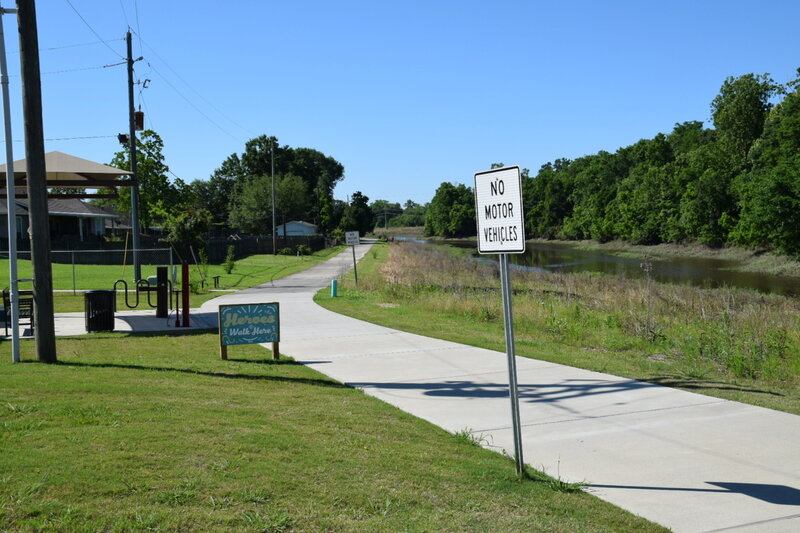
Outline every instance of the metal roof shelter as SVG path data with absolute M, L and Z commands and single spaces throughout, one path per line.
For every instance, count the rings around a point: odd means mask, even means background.
M 118 179 L 123 176 L 132 176 L 132 172 L 101 164 L 57 151 L 52 151 L 45 154 L 46 183 L 47 188 L 58 187 L 64 187 L 88 189 L 105 189 L 123 186 L 133 186 L 137 183 L 133 178 L 123 179 Z M 27 167 L 25 158 L 13 162 L 15 191 L 15 197 L 22 198 L 27 196 L 26 188 L 27 184 Z M 116 197 L 113 193 L 100 194 L 78 193 L 63 194 L 59 193 L 50 193 L 49 198 L 89 198 Z M 0 183 L 0 197 L 6 197 L 7 193 L 5 183 Z M 0 174 L 5 174 L 7 165 L 3 164 L 0 168 Z

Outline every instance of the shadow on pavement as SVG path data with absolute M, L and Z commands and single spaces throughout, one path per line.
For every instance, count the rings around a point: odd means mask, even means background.
M 718 390 L 742 392 L 765 394 L 775 396 L 785 396 L 777 392 L 739 386 L 731 383 L 716 381 L 702 381 L 680 376 L 662 376 L 660 377 L 652 377 L 646 378 L 648 382 L 668 387 L 701 392 L 711 390 Z
M 572 398 L 614 393 L 651 388 L 656 388 L 660 386 L 636 380 L 609 381 L 601 380 L 582 380 L 572 379 L 553 384 L 519 384 L 518 388 L 520 401 L 531 403 L 544 402 L 556 402 Z M 508 383 L 478 383 L 470 381 L 445 381 L 437 383 L 392 383 L 348 382 L 348 386 L 360 388 L 377 388 L 391 390 L 422 390 L 425 395 L 438 397 L 491 398 L 508 397 Z
M 717 493 L 736 493 L 748 496 L 768 503 L 780 505 L 800 505 L 800 489 L 784 485 L 731 482 L 705 482 L 721 488 L 712 489 L 669 487 L 641 486 L 618 485 L 586 484 L 587 488 L 606 488 L 640 490 L 648 490 Z

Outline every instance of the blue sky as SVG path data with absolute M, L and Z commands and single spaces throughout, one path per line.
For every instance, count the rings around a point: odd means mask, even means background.
M 428 202 L 441 181 L 471 183 L 473 174 L 499 162 L 530 168 L 533 174 L 544 162 L 618 148 L 672 129 L 676 122 L 711 119 L 709 105 L 727 76 L 769 72 L 778 83 L 793 79 L 800 60 L 796 28 L 800 15 L 800 1 L 781 1 L 483 1 L 290 1 L 39 0 L 37 4 L 46 147 L 107 164 L 120 147 L 115 134 L 127 131 L 127 81 L 125 65 L 102 67 L 122 61 L 125 53 L 124 35 L 129 25 L 133 30 L 137 80 L 151 79 L 146 89 L 136 88 L 136 101 L 145 113 L 146 127 L 155 129 L 164 139 L 166 160 L 173 173 L 186 181 L 205 179 L 232 153 L 242 153 L 246 141 L 261 134 L 276 135 L 282 144 L 319 149 L 344 164 L 345 176 L 334 193 L 340 200 L 358 189 L 371 199 Z M 3 16 L 11 79 L 14 140 L 23 139 L 16 18 Z M 14 142 L 15 158 L 24 158 L 24 144 Z

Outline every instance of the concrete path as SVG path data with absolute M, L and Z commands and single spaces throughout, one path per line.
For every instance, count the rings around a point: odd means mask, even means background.
M 793 415 L 589 371 L 518 357 L 518 367 L 525 462 L 568 481 L 585 481 L 593 494 L 679 532 L 800 532 L 800 417 Z M 312 303 L 313 294 L 353 265 L 350 249 L 330 261 L 287 278 L 208 301 L 193 317 L 216 324 L 216 307 L 221 303 L 281 302 L 281 350 L 314 369 L 451 431 L 469 430 L 494 450 L 513 450 L 505 354 L 397 331 L 332 313 Z M 362 257 L 370 246 L 357 246 L 357 254 Z

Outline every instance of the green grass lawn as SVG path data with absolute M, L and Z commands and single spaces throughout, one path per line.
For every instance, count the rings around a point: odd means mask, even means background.
M 237 261 L 233 270 L 229 275 L 225 271 L 223 265 L 211 264 L 204 273 L 200 265 L 190 265 L 190 280 L 206 279 L 205 288 L 190 295 L 190 307 L 196 308 L 206 301 L 221 294 L 213 291 L 213 276 L 220 276 L 219 289 L 226 290 L 237 290 L 268 282 L 304 270 L 329 259 L 343 250 L 343 245 L 319 251 L 307 256 L 257 255 L 249 256 Z M 78 291 L 97 289 L 112 289 L 117 279 L 128 279 L 129 291 L 133 289 L 131 265 L 124 267 L 120 265 L 75 265 L 75 286 Z M 73 285 L 73 265 L 52 263 L 53 284 L 55 291 L 69 291 L 54 293 L 55 312 L 79 312 L 84 310 L 84 297 L 82 292 L 72 293 Z M 19 278 L 31 277 L 30 260 L 18 260 Z M 156 274 L 156 267 L 143 265 L 141 275 L 145 278 Z M 126 310 L 123 294 L 119 293 L 117 299 L 117 310 Z M 0 272 L 8 272 L 8 259 L 1 259 L 0 264 Z M 30 284 L 22 283 L 20 289 L 30 289 Z M 134 297 L 131 291 L 130 302 L 134 303 Z M 145 303 L 141 303 L 139 308 L 147 308 Z M 180 268 L 176 277 L 180 281 Z
M 269 352 L 257 346 L 232 346 L 227 362 L 219 358 L 216 332 L 192 332 L 178 335 L 109 333 L 57 339 L 60 363 L 49 365 L 34 362 L 33 341 L 22 341 L 22 364 L 10 364 L 9 342 L 0 342 L 0 531 L 176 531 L 316 532 L 321 531 L 550 531 L 554 532 L 609 531 L 662 531 L 657 526 L 584 493 L 557 491 L 558 484 L 541 478 L 517 480 L 512 461 L 327 378 L 286 358 L 273 362 Z
M 527 278 L 516 272 L 514 303 L 516 354 L 766 407 L 800 414 L 800 323 L 796 320 L 798 304 L 794 299 L 742 291 L 709 290 L 654 284 L 648 288 L 647 282 L 588 275 L 538 275 Z M 503 314 L 497 268 L 460 258 L 444 257 L 443 248 L 430 246 L 415 255 L 402 251 L 415 245 L 398 245 L 394 259 L 388 257 L 390 245 L 376 245 L 359 264 L 359 286 L 353 285 L 352 274 L 341 281 L 338 299 L 331 298 L 328 290 L 319 291 L 314 300 L 328 309 L 392 328 L 499 351 L 505 351 Z

